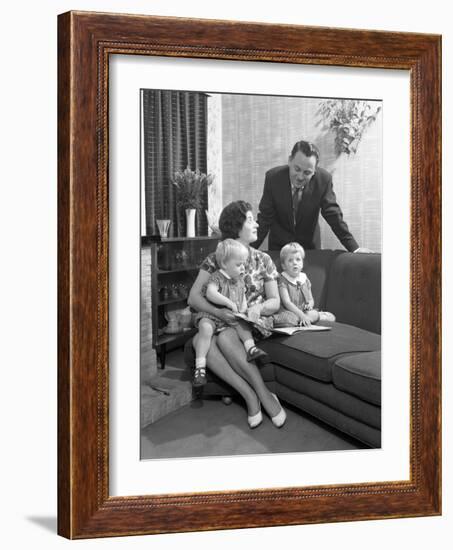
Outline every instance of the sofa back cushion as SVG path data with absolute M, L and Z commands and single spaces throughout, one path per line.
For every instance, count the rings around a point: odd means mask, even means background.
M 305 250 L 304 270 L 312 285 L 312 292 L 315 303 L 315 308 L 325 310 L 326 308 L 327 285 L 329 272 L 332 264 L 337 256 L 343 253 L 341 250 Z M 279 251 L 267 251 L 275 263 L 280 274 L 282 270 L 279 255 Z
M 335 314 L 338 322 L 349 324 L 375 333 L 381 334 L 381 254 L 358 254 L 343 252 L 336 256 L 329 273 L 328 279 L 325 309 Z

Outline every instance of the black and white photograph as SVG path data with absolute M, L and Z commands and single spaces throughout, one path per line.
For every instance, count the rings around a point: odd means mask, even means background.
M 6 2 L 2 12 L 2 214 L 2 372 L 2 546 L 6 549 L 157 550 L 306 549 L 380 550 L 402 544 L 413 550 L 450 549 L 453 520 L 452 430 L 453 422 L 452 328 L 453 234 L 453 163 L 449 154 L 453 139 L 453 31 L 449 3 L 437 0 L 407 4 L 386 0 L 368 5 L 351 0 L 322 0 L 316 3 L 183 0 L 46 0 L 39 2 Z M 249 271 L 254 257 L 266 266 L 259 284 Z
M 379 97 L 321 97 L 228 93 L 141 88 L 140 92 L 140 135 L 141 253 L 140 278 L 140 456 L 141 460 L 377 449 L 381 447 L 381 269 L 382 236 L 383 102 Z

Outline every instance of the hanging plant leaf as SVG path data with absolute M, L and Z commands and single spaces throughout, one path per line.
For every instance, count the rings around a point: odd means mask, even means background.
M 358 146 L 367 127 L 376 120 L 377 115 L 381 109 L 381 106 L 376 107 L 372 107 L 368 102 L 360 100 L 324 100 L 320 102 L 317 112 L 325 126 L 333 130 L 336 135 L 335 140 L 335 148 L 338 155 L 342 153 L 350 154 L 351 152 L 356 153 Z

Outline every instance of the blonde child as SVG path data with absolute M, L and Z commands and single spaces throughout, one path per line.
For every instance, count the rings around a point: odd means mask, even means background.
M 332 313 L 319 311 L 314 308 L 314 301 L 311 290 L 311 284 L 307 276 L 303 271 L 303 263 L 305 255 L 304 249 L 299 243 L 291 242 L 283 247 L 280 252 L 280 259 L 282 268 L 282 272 L 279 279 L 279 291 L 281 300 L 282 308 L 274 317 L 274 326 L 309 326 L 320 321 L 335 321 L 335 317 Z
M 248 249 L 239 241 L 232 239 L 226 239 L 218 243 L 216 251 L 216 261 L 219 269 L 211 274 L 206 287 L 206 298 L 213 304 L 229 309 L 235 313 L 247 314 L 246 287 L 243 279 L 244 265 L 248 257 Z M 196 315 L 195 320 L 199 335 L 194 346 L 196 358 L 193 382 L 193 386 L 203 386 L 206 382 L 206 357 L 214 334 L 224 329 L 228 326 L 224 321 L 214 315 L 205 312 L 201 312 Z M 248 324 L 239 320 L 233 326 L 242 342 L 247 354 L 247 361 L 253 361 L 259 359 L 263 362 L 268 361 L 268 355 L 257 347 Z

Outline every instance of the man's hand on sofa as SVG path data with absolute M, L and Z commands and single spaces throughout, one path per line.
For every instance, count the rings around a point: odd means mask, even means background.
M 365 247 L 360 247 L 353 251 L 355 252 L 352 253 L 372 253 L 374 252 L 370 249 Z

